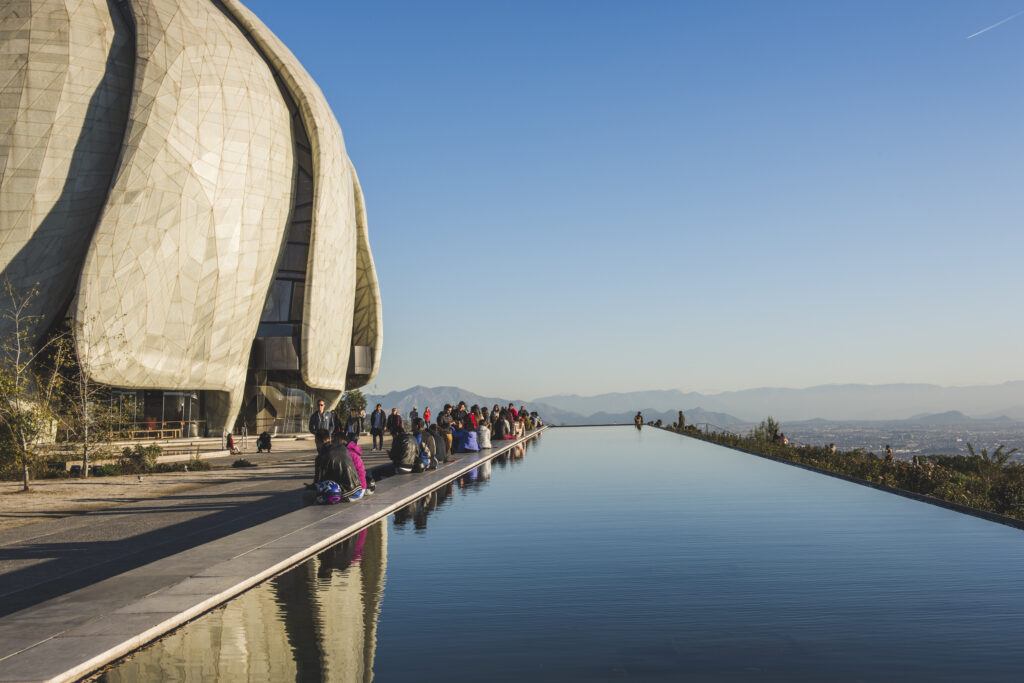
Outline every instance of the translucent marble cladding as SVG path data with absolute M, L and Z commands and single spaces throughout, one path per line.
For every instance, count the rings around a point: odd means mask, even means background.
M 114 175 L 124 133 L 131 94 L 134 53 L 130 25 L 108 0 L 4 0 L 0 5 L 0 266 L 3 276 L 19 289 L 39 285 L 34 304 L 35 312 L 50 317 L 59 314 L 73 295 L 83 258 Z
M 305 315 L 302 332 L 302 376 L 307 385 L 317 388 L 345 388 L 353 327 L 352 323 L 357 307 L 357 262 L 360 249 L 356 201 L 357 181 L 346 151 L 340 127 L 320 89 L 286 46 L 252 13 L 236 0 L 223 0 L 224 6 L 239 22 L 264 52 L 298 106 L 312 146 L 314 178 L 314 195 L 311 240 L 305 292 Z M 375 297 L 378 303 L 374 346 L 379 352 L 380 340 L 379 296 L 375 273 L 371 284 L 368 278 L 363 286 L 374 289 L 373 295 L 362 297 L 366 302 Z M 369 258 L 368 243 L 364 254 Z M 360 334 L 364 339 L 374 335 Z
M 382 334 L 382 307 L 377 276 L 369 245 L 369 238 L 365 202 L 354 166 L 351 170 L 353 180 L 357 229 L 357 266 L 356 289 L 354 300 L 353 329 L 353 345 L 368 346 L 374 349 L 372 372 L 364 382 L 368 383 L 376 376 L 379 366 L 383 343 Z
M 239 412 L 248 356 L 282 243 L 290 208 L 294 168 L 289 111 L 267 63 L 226 15 L 208 0 L 131 0 L 137 35 L 137 65 L 124 152 L 113 188 L 85 260 L 74 315 L 77 343 L 91 375 L 99 382 L 122 387 L 217 390 L 230 392 L 225 418 Z

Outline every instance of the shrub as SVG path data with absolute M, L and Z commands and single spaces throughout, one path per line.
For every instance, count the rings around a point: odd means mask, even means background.
M 232 468 L 239 468 L 256 467 L 256 465 L 248 460 L 243 458 L 235 460 L 232 464 Z
M 116 476 L 124 474 L 124 473 L 119 465 L 107 463 L 98 466 L 92 471 L 92 476 Z
M 162 448 L 157 445 L 148 445 L 136 444 L 134 448 L 126 447 L 122 449 L 121 457 L 119 464 L 124 473 L 129 474 L 140 474 L 154 471 L 157 465 L 157 459 L 162 453 Z

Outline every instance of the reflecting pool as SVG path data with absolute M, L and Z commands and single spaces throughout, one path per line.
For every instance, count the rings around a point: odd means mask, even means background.
M 536 444 L 482 467 L 294 569 L 263 584 L 129 658 L 104 675 L 102 680 L 481 680 L 941 680 L 946 681 L 1019 680 L 1024 653 L 1024 532 L 652 428 L 606 427 L 549 430 Z

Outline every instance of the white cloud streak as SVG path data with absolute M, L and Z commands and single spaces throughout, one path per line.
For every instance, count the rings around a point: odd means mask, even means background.
M 1010 21 L 1015 18 L 1024 14 L 1024 9 L 1000 21 L 977 32 L 966 37 L 966 39 L 970 39 L 982 34 L 999 26 Z

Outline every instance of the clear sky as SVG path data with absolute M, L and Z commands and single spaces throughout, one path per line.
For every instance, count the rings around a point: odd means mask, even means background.
M 961 385 L 1024 379 L 1024 15 L 973 37 L 967 37 L 1024 9 L 1024 1 L 650 1 L 368 2 L 249 0 L 247 4 L 291 48 L 321 86 L 337 117 L 366 195 L 372 247 L 384 298 L 384 355 L 373 393 L 424 385 L 457 385 L 480 394 L 519 396 L 674 388 L 710 392 L 764 386 L 907 382 Z

